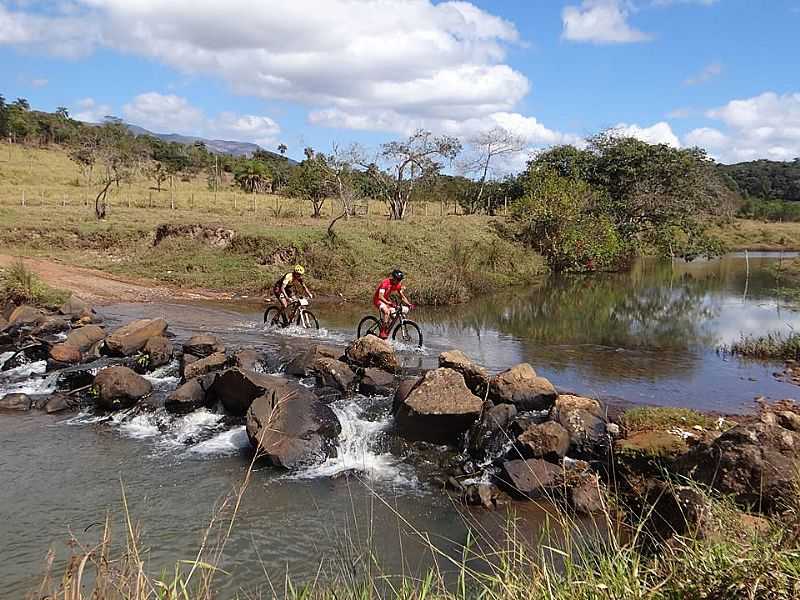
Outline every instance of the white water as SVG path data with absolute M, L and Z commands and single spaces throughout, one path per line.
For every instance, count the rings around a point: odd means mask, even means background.
M 6 394 L 21 393 L 32 395 L 43 395 L 52 393 L 55 389 L 58 373 L 53 373 L 43 378 L 47 365 L 46 361 L 37 361 L 3 372 L 0 376 L 0 398 Z

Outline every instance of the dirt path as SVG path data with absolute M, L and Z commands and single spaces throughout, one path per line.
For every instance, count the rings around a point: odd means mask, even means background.
M 71 291 L 88 301 L 97 304 L 108 304 L 116 302 L 147 302 L 177 300 L 228 300 L 232 295 L 206 290 L 194 290 L 169 287 L 155 282 L 122 278 L 91 269 L 73 266 L 55 261 L 31 258 L 23 258 L 25 265 L 37 274 L 44 282 L 53 287 Z M 0 254 L 0 267 L 5 267 L 14 263 L 19 257 Z

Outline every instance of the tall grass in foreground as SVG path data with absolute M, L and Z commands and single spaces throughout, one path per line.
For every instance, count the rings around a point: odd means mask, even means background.
M 25 266 L 24 262 L 20 259 L 7 268 L 0 270 L 0 304 L 11 303 L 18 305 L 23 304 L 30 304 L 47 307 L 54 307 L 62 304 L 68 296 L 67 292 L 50 287 L 40 280 L 38 276 Z

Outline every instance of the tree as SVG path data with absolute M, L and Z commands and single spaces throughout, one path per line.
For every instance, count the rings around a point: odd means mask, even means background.
M 400 220 L 404 218 L 409 203 L 416 188 L 436 178 L 443 165 L 435 159 L 455 160 L 461 150 L 461 144 L 458 139 L 448 136 L 435 136 L 429 131 L 420 129 L 403 141 L 395 141 L 382 144 L 378 159 L 386 165 L 385 169 L 380 169 L 375 162 L 367 163 L 362 159 L 361 164 L 373 178 L 389 208 L 389 219 Z
M 163 162 L 151 161 L 145 171 L 146 176 L 155 183 L 157 192 L 161 192 L 161 185 L 169 176 Z
M 36 124 L 30 112 L 30 106 L 27 100 L 19 98 L 6 108 L 7 127 L 9 134 L 14 141 L 24 141 L 33 136 L 37 131 Z
M 286 152 L 287 152 L 288 148 L 285 143 L 280 143 L 277 147 L 278 152 L 283 156 L 285 156 Z
M 472 155 L 463 163 L 462 167 L 465 173 L 476 173 L 478 177 L 478 184 L 475 188 L 471 201 L 467 205 L 471 214 L 484 207 L 484 196 L 486 189 L 487 178 L 490 173 L 492 162 L 501 157 L 511 157 L 524 149 L 524 140 L 505 129 L 496 127 L 477 134 L 469 142 Z M 486 204 L 486 212 L 490 213 L 490 204 Z
M 69 119 L 69 112 L 67 108 L 62 106 L 57 107 L 57 108 L 55 113 L 58 118 L 65 120 Z
M 0 93 L 0 137 L 4 138 L 9 136 L 8 123 L 8 109 L 9 107 L 6 102 L 4 96 Z
M 311 202 L 313 211 L 312 216 L 320 219 L 322 209 L 327 198 L 336 193 L 330 175 L 330 171 L 324 154 L 315 154 L 312 148 L 306 148 L 304 152 L 307 157 L 292 171 L 287 188 L 288 193 Z
M 236 166 L 234 173 L 234 178 L 238 186 L 247 193 L 267 193 L 271 180 L 269 170 L 265 164 L 256 160 L 244 160 Z

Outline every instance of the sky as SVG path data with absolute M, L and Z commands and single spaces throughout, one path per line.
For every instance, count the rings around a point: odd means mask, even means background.
M 0 0 L 0 91 L 8 100 L 23 97 L 41 111 L 66 105 L 75 119 L 96 122 L 109 114 L 157 132 L 256 142 L 269 150 L 285 142 L 290 156 L 301 158 L 306 145 L 322 151 L 353 142 L 372 148 L 422 128 L 468 141 L 484 131 L 502 127 L 523 139 L 528 153 L 557 144 L 582 144 L 586 137 L 608 128 L 654 143 L 704 147 L 715 159 L 728 163 L 757 159 L 792 160 L 800 154 L 800 0 L 485 0 L 436 2 L 419 0 Z

